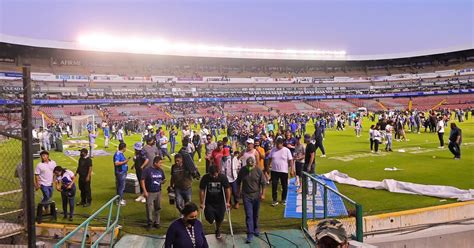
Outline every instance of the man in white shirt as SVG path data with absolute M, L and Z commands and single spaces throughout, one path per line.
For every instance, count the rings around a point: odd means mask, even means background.
M 440 149 L 444 148 L 444 117 L 442 116 L 440 116 L 437 125 L 437 130 L 438 136 L 440 143 L 439 149 L 440 147 Z
M 55 162 L 49 159 L 49 152 L 45 151 L 40 152 L 41 162 L 37 164 L 35 171 L 35 190 L 40 189 L 43 195 L 42 201 L 40 202 L 45 203 L 50 201 L 53 193 L 53 171 L 56 166 Z
M 284 141 L 282 138 L 277 138 L 275 142 L 277 146 L 273 148 L 270 153 L 271 174 L 272 182 L 272 206 L 276 206 L 279 204 L 277 200 L 277 195 L 278 181 L 280 180 L 282 187 L 282 201 L 283 205 L 286 205 L 286 200 L 288 188 L 288 174 L 289 170 L 293 176 L 295 171 L 293 157 L 290 150 L 283 145 Z

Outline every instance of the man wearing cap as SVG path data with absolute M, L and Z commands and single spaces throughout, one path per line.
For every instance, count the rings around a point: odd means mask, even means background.
M 238 174 L 236 182 L 237 184 L 237 193 L 243 201 L 246 218 L 247 236 L 246 242 L 249 243 L 252 241 L 254 235 L 259 237 L 259 230 L 258 223 L 259 215 L 260 201 L 264 200 L 265 196 L 265 189 L 266 181 L 265 177 L 263 173 L 259 168 L 255 166 L 255 161 L 254 157 L 249 157 L 245 162 L 245 166 L 241 168 Z
M 317 226 L 315 238 L 316 238 L 316 248 L 349 248 L 348 236 L 344 227 L 342 223 L 337 220 L 333 219 L 326 219 L 319 222 Z
M 49 159 L 49 152 L 44 150 L 40 154 L 41 162 L 37 164 L 35 171 L 35 190 L 40 189 L 43 195 L 42 202 L 43 203 L 49 202 L 52 196 L 53 192 L 53 171 L 56 166 L 56 162 Z
M 246 162 L 249 157 L 253 157 L 255 160 L 257 164 L 260 159 L 260 155 L 254 147 L 254 145 L 255 141 L 251 138 L 248 138 L 246 141 L 246 147 L 247 145 L 245 152 L 242 152 L 240 156 L 241 156 L 240 158 L 242 162 L 242 163 L 244 166 Z
M 81 192 L 81 201 L 75 205 L 82 205 L 83 207 L 87 207 L 91 205 L 91 186 L 92 164 L 92 159 L 88 155 L 88 151 L 85 147 L 80 150 L 80 157 L 78 161 L 78 166 L 76 171 L 76 175 L 79 175 L 78 184 L 79 182 L 79 188 Z
M 275 144 L 276 142 L 276 147 L 273 148 L 270 154 L 271 171 L 272 185 L 272 206 L 278 206 L 277 196 L 278 182 L 280 180 L 282 188 L 282 192 L 281 199 L 284 205 L 286 205 L 286 200 L 288 188 L 288 173 L 294 174 L 294 165 L 293 156 L 291 152 L 288 148 L 284 146 L 284 142 L 283 138 L 277 138 Z
M 134 145 L 135 154 L 133 158 L 134 164 L 131 169 L 135 168 L 137 178 L 138 182 L 140 182 L 142 177 L 142 173 L 144 169 L 145 169 L 149 162 L 149 160 L 146 153 L 143 149 L 142 144 L 141 142 L 136 142 Z M 143 196 L 143 191 L 142 187 L 140 187 L 140 191 L 141 195 L 137 198 L 135 200 L 136 202 L 140 202 L 145 203 L 146 199 L 144 195 Z

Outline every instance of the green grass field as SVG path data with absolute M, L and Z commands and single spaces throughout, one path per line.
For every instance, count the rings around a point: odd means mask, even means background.
M 436 133 L 428 133 L 414 134 L 407 132 L 408 142 L 393 142 L 394 152 L 378 156 L 355 158 L 351 161 L 345 162 L 335 158 L 369 153 L 368 128 L 371 124 L 366 118 L 362 137 L 356 138 L 352 127 L 348 127 L 343 131 L 327 130 L 325 142 L 327 157 L 321 159 L 319 149 L 316 170 L 319 175 L 334 170 L 338 170 L 357 179 L 375 180 L 392 179 L 423 184 L 444 185 L 454 186 L 463 189 L 474 189 L 474 124 L 472 120 L 458 124 L 463 131 L 462 160 L 454 160 L 446 145 L 446 149 L 438 149 L 439 144 Z M 339 191 L 363 205 L 364 215 L 369 215 L 424 207 L 451 203 L 456 201 L 449 199 L 445 201 L 439 198 L 391 193 L 381 190 L 372 190 L 337 184 Z M 147 234 L 164 234 L 170 222 L 180 216 L 174 206 L 168 204 L 168 198 L 165 193 L 162 201 L 161 222 L 162 228 L 148 232 L 143 228 L 146 221 L 144 204 L 133 201 L 139 195 L 125 194 L 127 205 L 121 209 L 120 223 L 126 233 Z M 85 216 L 92 214 L 115 194 L 115 186 L 112 160 L 111 156 L 94 158 L 92 185 L 93 204 L 90 208 L 76 207 L 76 216 L 73 223 L 78 224 L 85 220 Z M 280 205 L 276 207 L 271 206 L 271 190 L 268 186 L 265 200 L 261 206 L 260 218 L 262 230 L 293 228 L 299 228 L 300 219 L 283 219 L 284 206 Z M 59 164 L 75 171 L 77 165 L 76 158 L 71 158 L 57 152 L 52 152 L 50 157 Z M 234 229 L 238 232 L 245 232 L 244 210 L 242 206 L 239 210 L 232 210 L 232 218 Z M 132 145 L 141 139 L 139 134 L 126 137 L 125 141 L 129 148 L 128 155 L 133 156 Z M 193 201 L 198 203 L 198 181 L 193 184 Z M 53 199 L 59 204 L 58 208 L 61 212 L 60 199 L 60 194 L 55 192 Z M 107 151 L 113 154 L 116 148 L 118 141 L 112 141 L 112 145 Z M 168 178 L 171 164 L 166 160 L 164 168 Z M 98 149 L 103 149 L 103 138 L 97 138 Z M 387 167 L 398 167 L 402 171 L 383 171 Z M 213 227 L 205 223 L 206 231 L 213 232 Z M 204 171 L 204 159 L 199 165 L 200 171 Z M 312 122 L 308 126 L 308 132 L 313 132 Z M 444 136 L 446 141 L 449 133 L 448 127 Z M 403 148 L 407 152 L 396 152 Z M 79 191 L 75 199 L 79 202 Z M 410 153 L 416 148 L 418 153 Z M 223 231 L 227 230 L 226 224 Z M 58 222 L 64 221 L 59 218 Z M 381 145 L 383 151 L 384 145 Z

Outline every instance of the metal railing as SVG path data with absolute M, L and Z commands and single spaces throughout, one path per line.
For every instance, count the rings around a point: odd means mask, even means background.
M 107 225 L 105 231 L 89 246 L 93 248 L 99 246 L 101 240 L 110 232 L 110 247 L 112 247 L 114 243 L 114 231 L 118 224 L 120 212 L 120 204 L 117 204 L 117 207 L 115 219 L 112 223 L 112 219 L 113 207 L 116 202 L 120 200 L 120 196 L 116 195 L 80 225 L 63 238 L 57 243 L 55 244 L 54 248 L 60 248 L 66 241 L 72 237 L 83 228 L 84 228 L 81 244 L 81 247 L 86 247 L 86 241 L 88 234 L 88 229 L 90 222 L 96 218 L 103 211 L 108 208 Z
M 323 217 L 324 219 L 328 218 L 328 190 L 333 193 L 340 197 L 344 200 L 350 204 L 355 207 L 355 218 L 356 226 L 355 235 L 353 235 L 353 239 L 363 243 L 363 220 L 362 205 L 361 205 L 330 187 L 324 182 L 319 179 L 314 175 L 312 175 L 306 172 L 303 172 L 302 183 L 302 228 L 305 233 L 315 241 L 313 238 L 315 234 L 310 234 L 308 228 L 308 204 L 307 200 L 308 192 L 308 182 L 311 181 L 313 189 L 311 193 L 312 197 L 312 219 L 315 220 L 316 218 L 316 190 L 318 185 L 321 185 L 323 188 Z

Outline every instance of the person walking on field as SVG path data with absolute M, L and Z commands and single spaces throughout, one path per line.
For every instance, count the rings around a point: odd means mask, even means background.
M 282 182 L 281 183 L 282 189 L 282 193 L 281 198 L 283 205 L 286 205 L 286 200 L 288 188 L 288 173 L 294 174 L 294 166 L 292 152 L 291 154 L 290 150 L 283 145 L 284 141 L 282 138 L 277 138 L 276 142 L 276 147 L 271 150 L 270 157 L 271 161 L 270 161 L 272 168 L 271 167 L 272 189 L 272 206 L 276 206 L 280 203 L 277 200 L 278 181 Z
M 454 156 L 455 161 L 456 160 L 459 160 L 461 157 L 461 151 L 460 146 L 462 142 L 462 130 L 456 126 L 457 125 L 453 122 L 450 124 L 451 130 L 449 138 L 449 143 L 448 147 L 451 152 Z
M 184 166 L 182 154 L 178 153 L 174 156 L 175 162 L 171 168 L 171 176 L 170 185 L 172 189 L 174 189 L 176 198 L 175 202 L 177 209 L 181 212 L 186 204 L 191 201 L 192 193 L 192 184 L 193 178 L 192 171 L 189 170 Z
M 87 207 L 91 205 L 91 199 L 92 201 L 91 192 L 91 186 L 92 164 L 92 159 L 88 155 L 88 150 L 84 147 L 80 152 L 80 157 L 78 163 L 78 167 L 76 171 L 76 175 L 80 175 L 78 180 L 79 184 L 79 188 L 81 192 L 81 201 L 76 205 L 82 205 L 83 207 Z
M 442 149 L 444 148 L 444 117 L 442 116 L 440 116 L 437 124 L 437 128 L 436 128 L 440 144 L 439 148 Z
M 246 165 L 240 169 L 236 182 L 237 184 L 238 194 L 243 201 L 246 219 L 247 235 L 246 243 L 251 243 L 254 236 L 260 236 L 259 223 L 259 216 L 260 202 L 264 200 L 265 196 L 265 191 L 266 179 L 264 173 L 255 165 L 256 163 L 254 157 L 250 157 L 245 161 Z M 281 142 L 280 146 L 283 146 L 283 142 Z
M 224 216 L 227 209 L 230 209 L 230 198 L 231 194 L 230 189 L 230 185 L 227 178 L 224 174 L 220 174 L 215 165 L 211 165 L 209 168 L 209 173 L 203 176 L 200 182 L 199 189 L 200 187 L 200 198 L 201 208 L 204 209 L 204 214 L 207 221 L 211 224 L 215 224 L 215 234 L 217 239 L 221 239 L 221 225 L 224 219 Z
M 119 204 L 124 205 L 122 206 L 126 205 L 126 202 L 123 197 L 125 186 L 126 177 L 128 169 L 128 162 L 130 158 L 125 158 L 124 154 L 126 150 L 126 143 L 120 143 L 116 152 L 113 157 L 115 175 L 116 183 L 116 192 L 120 197 L 120 199 Z
M 135 154 L 133 158 L 134 163 L 131 169 L 135 168 L 136 174 L 139 183 L 141 181 L 142 175 L 143 170 L 145 169 L 149 162 L 149 160 L 147 157 L 146 153 L 143 149 L 142 143 L 137 141 L 134 145 Z M 144 188 L 140 187 L 140 196 L 134 200 L 138 202 L 146 203 L 146 198 L 143 194 L 143 189 Z
M 162 185 L 166 182 L 165 174 L 162 168 L 162 158 L 158 156 L 154 157 L 153 166 L 145 168 L 143 172 L 140 184 L 143 190 L 143 194 L 146 199 L 147 225 L 147 229 L 149 229 L 153 226 L 155 228 L 160 228 L 161 193 Z

